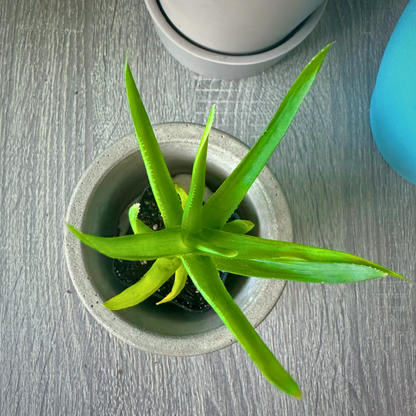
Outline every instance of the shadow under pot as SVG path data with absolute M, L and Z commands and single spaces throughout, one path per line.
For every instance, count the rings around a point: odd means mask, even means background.
M 211 308 L 203 313 L 190 312 L 171 303 L 156 305 L 157 300 L 153 297 L 134 307 L 114 312 L 106 309 L 102 303 L 124 290 L 126 286 L 114 273 L 113 260 L 83 245 L 66 229 L 65 234 L 65 252 L 68 266 L 74 286 L 85 306 L 97 321 L 112 333 L 124 341 L 142 350 L 165 355 L 178 356 L 191 356 L 211 352 L 230 345 L 236 340 Z M 144 165 L 135 136 L 131 135 L 119 140 L 96 159 L 82 177 L 73 194 L 65 221 L 86 233 L 108 237 L 117 236 L 120 232 L 119 225 L 124 213 L 149 185 Z M 236 211 L 239 216 L 256 224 L 251 233 L 265 238 L 292 241 L 292 224 L 286 200 L 279 183 L 270 170 L 265 167 Z M 249 278 L 229 274 L 226 280 L 227 289 L 254 327 L 259 325 L 275 305 L 285 287 L 285 282 L 281 280 Z M 181 174 L 190 174 L 204 126 L 178 123 L 169 123 L 154 126 L 156 136 L 172 177 Z M 215 191 L 249 151 L 247 146 L 223 132 L 213 129 L 211 133 L 207 161 L 207 186 Z

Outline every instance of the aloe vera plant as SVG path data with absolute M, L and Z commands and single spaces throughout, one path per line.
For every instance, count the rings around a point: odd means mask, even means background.
M 246 235 L 255 225 L 249 221 L 237 220 L 227 224 L 228 217 L 235 211 L 286 132 L 314 81 L 329 49 L 329 44 L 304 69 L 287 94 L 270 123 L 252 149 L 208 201 L 203 202 L 209 134 L 214 120 L 215 107 L 212 108 L 195 158 L 189 194 L 173 183 L 129 67 L 126 62 L 126 86 L 130 109 L 138 141 L 152 189 L 166 228 L 160 231 L 153 231 L 138 219 L 139 204 L 130 207 L 129 217 L 134 235 L 109 238 L 85 234 L 68 224 L 69 229 L 85 244 L 111 258 L 134 261 L 157 260 L 141 280 L 104 304 L 109 310 L 117 310 L 137 305 L 153 294 L 174 274 L 175 278 L 171 293 L 158 304 L 171 301 L 181 292 L 189 275 L 196 287 L 220 317 L 268 380 L 287 394 L 300 398 L 302 394 L 297 384 L 279 363 L 252 326 L 227 291 L 219 276 L 219 270 L 247 276 L 317 283 L 342 283 L 362 281 L 390 275 L 407 280 L 403 276 L 362 258 L 346 253 Z

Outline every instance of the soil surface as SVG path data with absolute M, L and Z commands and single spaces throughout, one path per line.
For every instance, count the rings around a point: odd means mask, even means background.
M 137 283 L 153 265 L 154 261 L 140 261 L 136 262 L 123 260 L 114 260 L 113 265 L 114 272 L 118 279 L 127 287 Z M 161 214 L 157 206 L 152 190 L 149 186 L 143 194 L 140 200 L 140 211 L 137 217 L 150 228 L 156 231 L 165 229 Z M 188 277 L 184 289 L 171 303 L 192 312 L 203 312 L 211 309 L 211 307 L 196 288 L 189 276 Z M 152 296 L 162 299 L 170 293 L 174 282 L 174 275 Z M 220 272 L 221 279 L 225 281 L 228 273 Z M 240 218 L 234 213 L 230 219 L 230 221 Z M 133 234 L 131 226 L 126 234 Z

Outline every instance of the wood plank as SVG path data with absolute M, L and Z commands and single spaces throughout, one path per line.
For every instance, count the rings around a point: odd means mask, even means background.
M 390 267 L 414 280 L 416 276 L 414 253 L 416 245 L 416 187 L 402 180 L 382 159 L 371 136 L 367 111 L 384 47 L 408 0 L 335 0 L 330 2 L 320 24 L 307 40 L 277 66 L 255 77 L 234 81 L 212 80 L 193 73 L 178 64 L 162 47 L 142 1 L 111 0 L 103 1 L 65 0 L 50 3 L 39 0 L 18 1 L 0 1 L 0 210 L 2 217 L 0 224 L 0 323 L 0 415 L 8 415 L 252 415 L 416 415 L 416 402 L 412 389 L 416 382 L 416 288 L 391 278 L 354 285 L 327 286 L 289 283 L 278 305 L 258 330 L 282 363 L 300 383 L 305 398 L 299 402 L 283 395 L 265 380 L 238 345 L 206 356 L 183 359 L 156 356 L 138 351 L 111 336 L 85 311 L 72 286 L 63 255 L 63 220 L 74 186 L 95 156 L 119 138 L 133 131 L 124 90 L 123 68 L 126 52 L 152 122 L 184 121 L 204 123 L 212 103 L 218 103 L 215 126 L 252 145 L 266 125 L 291 84 L 307 61 L 327 43 L 336 40 L 316 84 L 287 136 L 269 163 L 284 187 L 291 208 L 297 242 L 353 252 Z

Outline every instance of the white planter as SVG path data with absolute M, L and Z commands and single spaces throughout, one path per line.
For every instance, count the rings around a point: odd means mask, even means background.
M 160 6 L 168 19 L 177 31 L 194 43 L 206 49 L 216 52 L 234 55 L 242 55 L 258 53 L 273 48 L 286 37 L 322 4 L 325 0 L 159 0 Z
M 145 0 L 147 8 L 152 18 L 159 37 L 171 55 L 182 64 L 195 72 L 209 77 L 221 79 L 237 79 L 255 75 L 270 68 L 303 41 L 312 31 L 318 23 L 324 12 L 328 0 L 310 0 L 313 4 L 323 3 L 297 26 L 293 26 L 289 35 L 276 45 L 275 40 L 282 36 L 283 30 L 280 34 L 274 33 L 274 39 L 268 49 L 260 48 L 264 51 L 252 54 L 231 54 L 215 52 L 208 47 L 223 50 L 229 48 L 211 46 L 205 47 L 200 46 L 195 40 L 191 40 L 175 28 L 162 10 L 158 0 Z M 240 30 L 237 35 L 233 32 L 232 39 L 222 36 L 222 42 L 236 41 L 241 37 L 246 38 L 246 30 Z M 217 17 L 207 20 L 211 25 L 215 25 L 215 21 L 219 19 L 221 13 L 217 10 Z M 260 46 L 250 46 L 250 51 Z M 263 45 L 269 43 L 270 40 L 265 42 L 263 37 Z M 261 32 L 261 27 L 254 30 Z M 253 43 L 257 36 L 253 36 Z M 252 4 L 258 4 L 254 0 Z M 287 2 L 292 0 L 283 0 Z

